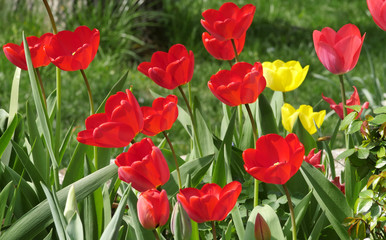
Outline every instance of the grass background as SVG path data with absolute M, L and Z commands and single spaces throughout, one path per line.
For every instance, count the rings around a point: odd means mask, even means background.
M 97 56 L 86 71 L 93 92 L 95 104 L 99 104 L 112 86 L 125 72 L 129 72 L 126 88 L 133 86 L 133 91 L 141 105 L 151 105 L 153 98 L 148 89 L 165 95 L 173 93 L 180 96 L 177 90 L 173 91 L 164 90 L 135 69 L 141 61 L 149 61 L 152 53 L 158 50 L 167 51 L 172 44 L 181 43 L 195 53 L 195 72 L 191 82 L 192 92 L 202 103 L 204 116 L 211 128 L 217 128 L 221 119 L 221 107 L 218 100 L 212 95 L 206 85 L 211 75 L 221 69 L 229 69 L 228 64 L 214 59 L 207 53 L 201 41 L 201 35 L 204 30 L 200 23 L 201 13 L 208 8 L 218 9 L 225 1 L 201 0 L 173 0 L 137 1 L 127 0 L 105 1 L 101 0 L 87 1 L 78 0 L 76 5 L 67 4 L 71 1 L 61 1 L 55 8 L 58 30 L 73 30 L 81 24 L 101 30 L 101 40 Z M 352 92 L 352 85 L 356 85 L 360 92 L 362 101 L 369 100 L 372 107 L 381 105 L 386 67 L 384 46 L 386 33 L 377 27 L 373 21 L 364 0 L 294 0 L 246 1 L 240 0 L 234 2 L 239 6 L 251 3 L 257 7 L 253 22 L 248 31 L 244 49 L 240 56 L 240 60 L 252 63 L 257 61 L 294 60 L 300 61 L 302 66 L 310 65 L 310 69 L 305 81 L 297 90 L 287 93 L 287 102 L 296 107 L 302 104 L 315 106 L 315 111 L 325 109 L 329 112 L 328 104 L 320 101 L 322 92 L 339 103 L 340 95 L 338 77 L 328 72 L 319 61 L 314 51 L 312 39 L 312 32 L 328 26 L 336 30 L 349 22 L 358 26 L 362 34 L 366 32 L 365 43 L 357 66 L 348 75 L 350 82 L 346 82 L 346 91 Z M 39 36 L 51 30 L 49 20 L 41 1 L 17 1 L 0 0 L 0 17 L 2 28 L 0 32 L 0 45 L 10 42 L 20 43 L 22 30 L 27 35 Z M 62 72 L 62 118 L 66 127 L 73 122 L 82 130 L 89 110 L 87 94 L 80 72 Z M 0 51 L 0 107 L 8 111 L 11 86 L 15 68 Z M 25 109 L 24 102 L 32 98 L 27 73 L 23 71 L 21 76 L 20 97 L 20 110 L 23 114 Z M 55 90 L 55 68 L 52 64 L 41 70 L 46 92 Z M 321 128 L 327 136 L 331 133 L 337 118 L 330 115 Z M 179 124 L 171 137 L 178 140 Z M 185 144 L 182 139 L 175 143 L 181 150 Z M 267 88 L 264 93 L 269 96 L 273 92 Z M 379 81 L 378 88 L 375 81 Z

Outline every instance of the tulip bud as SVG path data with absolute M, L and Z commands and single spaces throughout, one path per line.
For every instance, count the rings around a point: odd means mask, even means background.
M 170 227 L 175 239 L 180 239 L 184 240 L 186 239 L 190 239 L 191 233 L 192 233 L 191 220 L 189 216 L 182 206 L 180 202 L 177 202 L 174 207 L 172 213 Z
M 74 185 L 72 185 L 69 190 L 67 197 L 66 203 L 64 211 L 64 215 L 67 221 L 69 222 L 72 217 L 77 211 L 77 203 L 75 194 Z
M 258 213 L 256 217 L 255 224 L 255 239 L 258 240 L 270 240 L 271 238 L 271 233 L 268 225 L 262 216 Z
M 159 191 L 155 189 L 150 189 L 140 194 L 138 198 L 137 207 L 137 211 L 139 220 L 142 226 L 146 229 L 154 229 L 167 223 L 169 216 L 169 202 L 167 196 L 166 190 Z

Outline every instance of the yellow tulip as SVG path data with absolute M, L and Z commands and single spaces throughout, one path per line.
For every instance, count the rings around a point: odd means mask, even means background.
M 276 60 L 273 62 L 265 62 L 261 65 L 263 65 L 263 74 L 265 78 L 267 83 L 267 87 L 271 88 L 272 90 L 277 91 L 286 92 L 291 91 L 297 88 L 301 85 L 305 78 L 309 69 L 309 65 L 302 68 L 299 62 L 293 60 L 285 63 L 280 60 Z
M 281 107 L 282 118 L 282 122 L 283 126 L 288 132 L 292 132 L 293 127 L 298 117 L 299 117 L 300 121 L 305 129 L 312 135 L 317 131 L 316 125 L 319 129 L 323 122 L 326 113 L 325 109 L 319 112 L 313 112 L 313 108 L 308 105 L 301 105 L 296 111 L 290 104 L 286 103 Z

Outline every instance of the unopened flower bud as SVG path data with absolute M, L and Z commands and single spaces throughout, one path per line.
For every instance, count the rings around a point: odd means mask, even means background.
M 271 233 L 268 225 L 262 216 L 258 213 L 256 217 L 255 224 L 255 239 L 258 240 L 270 240 L 271 238 Z
M 171 227 L 171 231 L 176 239 L 180 239 L 184 240 L 186 239 L 190 239 L 191 233 L 192 233 L 191 220 L 189 216 L 180 203 L 181 202 L 177 202 L 174 207 L 172 213 L 170 227 Z

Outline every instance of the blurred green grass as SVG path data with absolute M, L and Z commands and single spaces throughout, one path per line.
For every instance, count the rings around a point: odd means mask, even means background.
M 99 104 L 112 86 L 125 71 L 130 70 L 126 87 L 133 86 L 133 91 L 141 105 L 151 105 L 153 98 L 148 89 L 163 95 L 172 94 L 180 95 L 177 91 L 168 91 L 156 85 L 152 81 L 135 69 L 140 61 L 149 61 L 152 53 L 158 50 L 167 51 L 170 46 L 177 43 L 182 43 L 195 54 L 195 72 L 191 82 L 192 92 L 202 103 L 202 111 L 211 128 L 218 128 L 221 117 L 221 107 L 218 100 L 212 95 L 207 87 L 207 82 L 212 74 L 216 73 L 219 69 L 229 69 L 228 64 L 214 59 L 206 52 L 201 41 L 201 35 L 204 30 L 200 23 L 201 13 L 208 8 L 218 9 L 225 1 L 193 0 L 177 0 L 135 1 L 131 0 L 101 1 L 99 5 L 79 4 L 75 7 L 59 6 L 60 12 L 58 19 L 59 30 L 73 30 L 80 25 L 98 28 L 101 33 L 101 41 L 97 56 L 86 70 L 94 96 L 95 103 Z M 336 30 L 345 24 L 352 23 L 358 26 L 362 34 L 366 32 L 365 43 L 357 66 L 348 74 L 352 82 L 345 85 L 348 92 L 352 91 L 350 84 L 357 86 L 360 91 L 362 101 L 366 100 L 364 94 L 367 90 L 367 98 L 373 97 L 372 106 L 380 104 L 383 89 L 379 90 L 374 83 L 374 78 L 379 78 L 381 87 L 385 85 L 385 71 L 386 67 L 384 45 L 386 34 L 376 26 L 367 9 L 366 0 L 327 0 L 323 1 L 311 0 L 295 0 L 245 1 L 234 1 L 240 6 L 251 3 L 257 7 L 252 25 L 248 31 L 244 49 L 240 56 L 240 60 L 252 63 L 257 61 L 294 60 L 300 61 L 302 66 L 311 65 L 307 78 L 298 89 L 287 94 L 287 102 L 296 107 L 302 104 L 315 105 L 321 100 L 321 92 L 339 102 L 340 97 L 338 78 L 327 71 L 319 61 L 313 49 L 312 32 L 328 26 Z M 40 1 L 32 1 L 32 5 L 22 1 L 16 9 L 11 1 L 0 0 L 0 17 L 3 28 L 0 32 L 0 45 L 10 42 L 20 43 L 22 30 L 28 35 L 40 35 L 51 30 L 49 20 Z M 76 126 L 84 129 L 84 121 L 88 114 L 88 98 L 80 72 L 63 72 L 62 115 L 64 125 L 68 126 L 74 121 Z M 8 109 L 12 80 L 15 67 L 0 52 L 0 108 Z M 55 70 L 53 64 L 41 70 L 46 91 L 51 93 L 55 88 Z M 24 101 L 31 99 L 29 83 L 27 73 L 22 71 L 20 94 L 20 111 L 24 112 Z M 331 133 L 337 118 L 333 115 L 324 122 L 322 129 L 327 135 Z M 180 149 L 187 149 L 186 143 L 178 137 L 182 130 L 180 126 L 170 136 L 177 140 Z M 320 103 L 315 110 L 330 109 L 326 103 Z M 265 89 L 266 96 L 272 94 L 271 89 Z M 181 99 L 179 104 L 184 105 Z

